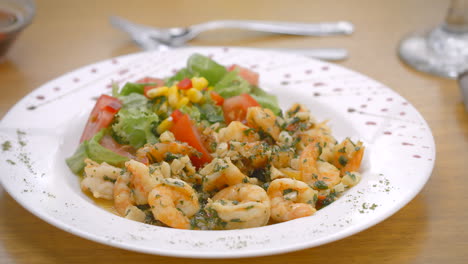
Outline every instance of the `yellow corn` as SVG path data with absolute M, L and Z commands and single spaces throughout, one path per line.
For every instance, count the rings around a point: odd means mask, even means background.
M 168 130 L 172 127 L 173 123 L 172 118 L 170 117 L 164 120 L 158 125 L 156 129 L 158 134 L 161 134 Z
M 191 79 L 192 83 L 192 87 L 198 90 L 202 90 L 208 86 L 208 82 L 206 78 L 202 77 L 194 77 Z
M 181 98 L 176 105 L 176 108 L 180 108 L 185 105 L 189 103 L 189 98 L 184 96 L 184 97 Z
M 191 102 L 196 103 L 200 102 L 203 96 L 203 95 L 200 91 L 195 88 L 190 88 L 186 93 L 187 96 Z
M 168 102 L 171 107 L 176 108 L 177 104 L 179 100 L 178 86 L 173 86 L 168 89 L 168 93 L 167 98 L 168 96 Z
M 147 96 L 152 99 L 153 98 L 160 96 L 167 96 L 169 88 L 165 86 L 161 87 L 159 87 L 151 89 L 147 92 Z

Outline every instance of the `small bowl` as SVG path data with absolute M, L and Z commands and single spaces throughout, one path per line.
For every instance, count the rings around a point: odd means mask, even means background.
M 36 6 L 34 0 L 0 0 L 0 60 L 3 60 L 6 54 L 14 41 L 22 30 L 28 26 L 31 22 L 35 14 L 36 10 Z

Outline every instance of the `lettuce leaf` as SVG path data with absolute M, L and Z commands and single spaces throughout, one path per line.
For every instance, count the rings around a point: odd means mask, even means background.
M 253 87 L 251 92 L 251 96 L 264 108 L 268 108 L 268 109 L 272 110 L 275 115 L 281 115 L 282 110 L 279 106 L 278 101 L 276 96 L 268 93 L 258 87 Z
M 128 160 L 128 158 L 120 155 L 106 148 L 99 144 L 99 142 L 105 134 L 106 130 L 105 128 L 98 133 L 90 140 L 85 143 L 86 153 L 89 158 L 96 162 L 100 163 L 105 162 L 111 165 L 118 166 L 122 166 L 124 162 Z
M 195 53 L 188 58 L 187 65 L 187 70 L 191 75 L 195 76 L 199 76 L 203 77 L 207 79 L 210 85 L 215 85 L 227 72 L 226 68 L 208 57 L 200 54 Z M 184 73 L 187 74 L 187 72 Z
M 239 75 L 237 70 L 226 73 L 223 78 L 215 85 L 214 90 L 216 92 L 225 98 L 228 98 L 239 95 L 243 93 L 250 93 L 251 89 L 251 85 Z
M 128 95 L 119 97 L 123 103 L 122 107 L 115 117 L 115 123 L 111 126 L 114 133 L 118 138 L 121 143 L 129 144 L 135 148 L 139 148 L 147 143 L 156 143 L 157 139 L 154 130 L 160 118 L 152 111 L 148 99 L 143 95 L 136 93 L 132 93 Z
M 82 173 L 84 168 L 86 165 L 84 161 L 87 157 L 99 163 L 105 162 L 111 165 L 118 166 L 122 166 L 124 162 L 128 160 L 128 158 L 120 155 L 100 145 L 99 142 L 102 138 L 106 132 L 106 129 L 102 129 L 101 131 L 97 133 L 94 137 L 80 144 L 78 148 L 72 156 L 66 159 L 66 163 L 72 172 L 78 175 Z

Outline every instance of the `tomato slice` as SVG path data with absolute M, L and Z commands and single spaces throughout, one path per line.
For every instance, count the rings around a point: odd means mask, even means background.
M 173 122 L 176 122 L 185 114 L 181 112 L 181 111 L 177 109 L 173 111 L 171 115 Z
M 259 74 L 251 70 L 240 66 L 236 64 L 234 64 L 227 68 L 228 71 L 232 71 L 236 69 L 239 70 L 239 75 L 248 82 L 252 85 L 257 86 L 258 86 L 259 80 Z
M 245 93 L 238 96 L 232 97 L 224 100 L 223 107 L 224 116 L 226 124 L 228 124 L 233 121 L 239 121 L 245 124 L 246 122 L 246 116 L 248 107 L 260 106 L 260 104 L 252 97 L 248 94 Z
M 191 79 L 187 78 L 182 79 L 184 80 L 179 81 L 177 85 L 179 89 L 184 90 L 186 90 L 192 88 L 192 83 Z
M 177 119 L 174 119 L 174 123 L 170 130 L 178 141 L 185 142 L 194 148 L 201 153 L 201 157 L 194 156 L 190 157 L 193 164 L 195 166 L 198 168 L 202 167 L 204 164 L 209 162 L 213 159 L 209 152 L 203 144 L 199 133 L 197 129 L 193 123 L 188 115 L 177 110 L 172 113 L 179 111 L 176 114 Z
M 115 141 L 112 137 L 112 136 L 105 134 L 102 138 L 99 143 L 104 147 L 122 156 L 124 156 L 130 158 L 130 159 L 135 158 L 135 155 L 136 151 L 132 146 L 128 145 L 122 145 Z
M 224 102 L 224 98 L 216 92 L 212 91 L 211 90 L 210 95 L 211 99 L 214 101 L 216 105 L 222 106 Z
M 82 135 L 80 141 L 80 143 L 91 138 L 102 129 L 108 127 L 112 122 L 116 113 L 121 109 L 122 103 L 117 98 L 107 95 L 102 94 L 98 99 L 91 113 Z
M 137 80 L 136 83 L 143 83 L 141 84 L 149 83 L 147 84 L 153 83 L 157 85 L 162 86 L 166 83 L 165 82 L 163 79 L 150 77 L 144 77 L 144 78 Z
M 154 85 L 148 85 L 144 87 L 144 95 L 147 96 L 147 92 L 152 89 L 154 88 L 161 87 L 165 85 L 165 81 L 162 79 L 150 77 L 145 77 L 135 82 L 137 83 L 147 84 L 146 83 L 150 84 L 154 83 Z

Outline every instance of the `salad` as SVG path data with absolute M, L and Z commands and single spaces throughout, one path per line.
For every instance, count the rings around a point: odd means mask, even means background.
M 339 142 L 333 136 L 327 122 L 318 122 L 306 107 L 297 103 L 284 111 L 278 105 L 277 98 L 261 89 L 258 84 L 259 74 L 238 65 L 223 66 L 203 55 L 194 54 L 188 59 L 186 67 L 165 79 L 149 77 L 120 86 L 114 85 L 112 95 L 101 95 L 94 106 L 80 140 L 80 144 L 75 153 L 65 161 L 70 170 L 81 177 L 81 189 L 95 198 L 111 200 L 116 213 L 128 219 L 161 226 L 184 229 L 219 230 L 257 227 L 313 215 L 318 210 L 332 203 L 347 189 L 357 184 L 360 179 L 359 169 L 365 148 L 362 142 L 353 142 L 349 137 Z

